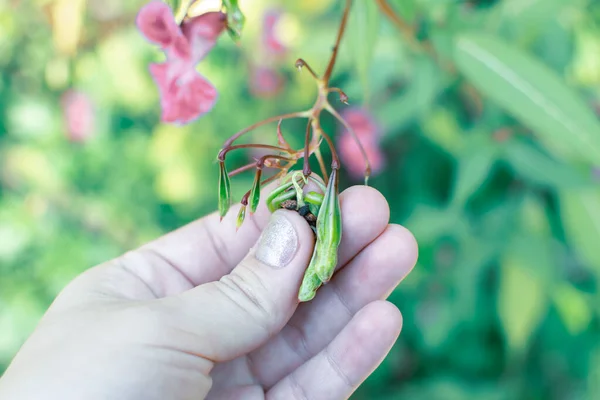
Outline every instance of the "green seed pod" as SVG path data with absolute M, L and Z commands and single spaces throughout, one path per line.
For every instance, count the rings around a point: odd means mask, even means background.
M 236 227 L 238 229 L 241 227 L 245 219 L 246 213 L 246 206 L 244 205 L 243 204 L 240 208 L 237 218 Z
M 250 212 L 252 214 L 256 212 L 258 205 L 260 201 L 260 189 L 261 185 L 260 181 L 261 181 L 262 170 L 258 169 L 256 173 L 254 181 L 249 200 Z
M 315 271 L 321 281 L 325 283 L 329 281 L 334 273 L 338 257 L 338 249 L 342 235 L 341 211 L 339 199 L 337 169 L 333 169 L 330 178 L 317 219 L 316 227 L 317 233 Z
M 305 202 L 315 205 L 320 207 L 323 202 L 324 196 L 323 194 L 316 192 L 312 191 L 305 194 L 304 197 Z
M 300 288 L 298 294 L 298 300 L 301 302 L 306 302 L 312 300 L 315 296 L 317 291 L 322 284 L 322 282 L 317 275 L 315 270 L 316 254 L 316 246 L 311 261 L 306 271 Z
M 231 196 L 230 181 L 226 167 L 225 162 L 221 161 L 220 163 L 219 178 L 218 196 L 219 198 L 218 205 L 219 213 L 222 220 L 226 215 L 231 205 Z

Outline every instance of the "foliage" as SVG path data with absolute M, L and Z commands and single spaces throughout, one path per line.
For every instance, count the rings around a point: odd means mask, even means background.
M 364 106 L 381 127 L 380 146 L 386 158 L 386 167 L 369 181 L 390 201 L 393 222 L 409 226 L 420 243 L 420 260 L 414 271 L 390 297 L 404 313 L 404 332 L 388 358 L 357 393 L 356 399 L 597 399 L 600 379 L 599 315 L 600 249 L 600 159 L 600 4 L 592 0 L 481 0 L 459 1 L 409 0 L 356 0 L 332 82 L 348 95 L 350 104 Z M 310 75 L 296 72 L 293 62 L 300 56 L 319 71 L 325 69 L 343 2 L 331 0 L 239 1 L 247 20 L 238 45 L 223 37 L 199 67 L 220 93 L 214 110 L 190 126 L 176 127 L 159 124 L 158 94 L 146 67 L 162 57 L 136 32 L 133 20 L 143 1 L 91 0 L 26 0 L 0 2 L 0 341 L 0 372 L 6 365 L 60 289 L 80 272 L 216 209 L 218 167 L 214 159 L 225 138 L 260 119 L 310 107 L 317 91 Z M 262 48 L 261 17 L 275 6 L 284 12 L 275 30 L 288 51 L 268 58 Z M 77 107 L 87 134 L 77 134 L 63 119 L 70 89 L 85 95 L 90 104 Z M 274 69 L 283 82 L 279 90 L 255 92 L 254 72 L 259 66 Z M 306 126 L 300 121 L 283 127 L 287 138 L 301 146 Z M 256 130 L 253 140 L 270 139 L 276 128 L 271 125 Z M 252 186 L 252 176 L 241 174 L 232 191 Z M 333 133 L 341 129 L 332 118 L 322 120 L 323 130 Z M 360 182 L 342 170 L 340 188 Z M 247 155 L 232 156 L 231 164 L 247 164 Z M 388 4 L 394 14 L 384 13 L 375 5 Z

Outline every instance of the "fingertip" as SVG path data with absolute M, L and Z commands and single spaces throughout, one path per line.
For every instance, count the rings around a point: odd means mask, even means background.
M 342 240 L 340 246 L 340 258 L 338 268 L 344 265 L 383 233 L 388 225 L 390 213 L 389 206 L 386 200 L 381 193 L 372 188 L 364 186 L 353 186 L 343 192 L 340 196 L 340 200 L 342 212 Z
M 377 332 L 381 333 L 385 331 L 389 337 L 398 337 L 402 328 L 403 322 L 403 318 L 399 309 L 391 302 L 384 300 L 377 300 L 370 303 L 364 307 L 357 313 L 356 320 L 363 321 L 363 328 L 368 330 L 367 335 L 371 335 Z
M 351 203 L 353 209 L 356 212 L 369 212 L 372 218 L 379 220 L 389 221 L 390 215 L 390 209 L 388 201 L 381 192 L 369 186 L 357 185 L 358 186 L 353 186 L 343 191 L 340 196 L 340 200 L 343 209 L 344 205 L 346 201 L 346 205 L 349 209 Z
M 401 225 L 395 224 L 389 224 L 386 229 L 386 234 L 387 240 L 390 240 L 390 248 L 393 248 L 398 255 L 398 263 L 402 265 L 406 270 L 406 275 L 413 269 L 417 262 L 419 250 L 417 241 L 413 234 L 408 229 Z

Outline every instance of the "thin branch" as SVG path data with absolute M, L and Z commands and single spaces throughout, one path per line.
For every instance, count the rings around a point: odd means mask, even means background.
M 343 92 L 340 88 L 334 87 L 330 88 L 328 88 L 327 91 L 329 93 L 334 93 L 332 92 L 338 93 L 340 101 L 345 104 L 348 105 L 349 98 L 348 97 L 345 92 Z
M 256 123 L 242 130 L 235 134 L 226 141 L 224 145 L 225 148 L 229 147 L 235 141 L 245 134 L 257 128 L 270 123 L 279 121 L 280 120 L 296 118 L 306 118 L 310 117 L 312 110 L 307 110 L 309 111 L 295 112 L 273 117 L 264 120 Z
M 309 119 L 306 129 L 305 137 L 304 154 L 303 173 L 305 177 L 309 176 L 312 172 L 310 168 L 309 162 L 310 156 L 310 141 L 311 131 L 312 119 Z
M 318 76 L 306 61 L 301 58 L 296 61 L 295 66 L 300 72 L 304 67 L 310 73 L 315 80 L 319 81 L 320 79 Z
M 325 72 L 322 79 L 325 85 L 327 86 L 331 77 L 337 59 L 339 47 L 345 31 L 348 18 L 352 3 L 352 0 L 346 0 L 346 4 L 337 37 L 329 63 Z
M 264 180 L 259 185 L 263 186 L 272 182 L 284 175 L 287 171 L 288 170 L 282 170 L 276 174 Z M 251 193 L 251 190 L 245 193 L 240 202 L 243 206 L 247 206 L 248 204 L 248 200 Z
M 257 169 L 261 169 L 265 166 L 265 162 L 268 160 L 272 159 L 282 161 L 287 161 L 289 162 L 294 161 L 290 158 L 289 158 L 277 155 L 267 155 L 262 157 L 257 161 L 256 166 Z M 266 166 L 269 168 L 276 168 L 278 167 L 270 166 Z
M 252 163 L 250 163 L 244 166 L 229 172 L 229 177 L 231 177 L 235 176 L 252 169 L 256 168 L 256 163 L 254 162 Z
M 386 0 L 375 0 L 382 12 L 394 25 L 400 32 L 413 51 L 429 54 L 441 67 L 452 74 L 456 73 L 454 66 L 441 60 L 435 49 L 430 42 L 421 42 L 416 39 L 416 32 L 415 28 L 405 22 L 387 2 Z
M 247 164 L 228 173 L 229 177 L 233 177 L 247 171 L 257 168 L 258 162 L 261 164 L 261 168 L 265 166 L 264 164 L 267 159 L 274 159 L 291 162 L 294 161 L 293 159 L 281 156 L 275 155 L 268 155 L 263 157 L 255 162 Z M 268 168 L 282 168 L 278 166 L 270 166 L 269 164 Z
M 332 115 L 341 123 L 342 123 L 359 147 L 362 156 L 365 162 L 365 180 L 367 183 L 371 173 L 371 165 L 367 154 L 355 131 L 345 119 L 341 117 L 337 111 L 330 106 L 326 106 L 326 110 Z
M 314 152 L 315 155 L 319 164 L 322 176 L 325 182 L 326 186 L 328 182 L 328 176 L 323 157 L 320 148 L 317 148 Z
M 275 146 L 262 144 L 241 144 L 243 145 L 238 145 L 226 147 L 222 149 L 218 155 L 218 160 L 221 162 L 225 160 L 225 157 L 228 152 L 239 149 L 246 149 L 250 148 L 263 149 L 278 151 L 284 153 L 291 154 L 291 151 L 287 149 Z
M 387 2 L 386 0 L 375 0 L 382 12 L 396 27 L 407 40 L 409 44 L 413 49 L 418 51 L 421 50 L 420 44 L 416 41 L 415 36 L 415 29 L 404 21 Z
M 336 170 L 340 168 L 340 163 L 338 154 L 336 150 L 333 142 L 331 138 L 328 134 L 321 130 L 321 134 L 324 138 L 328 144 L 329 147 L 332 154 L 332 159 L 331 168 Z

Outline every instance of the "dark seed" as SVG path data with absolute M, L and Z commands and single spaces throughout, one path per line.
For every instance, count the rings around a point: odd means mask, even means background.
M 306 220 L 310 223 L 316 223 L 317 219 L 317 217 L 313 214 L 309 212 L 304 216 Z
M 305 205 L 298 209 L 298 213 L 302 216 L 304 217 L 310 213 L 310 209 L 308 205 Z
M 281 203 L 281 207 L 288 210 L 297 210 L 297 201 L 295 200 L 287 200 Z

